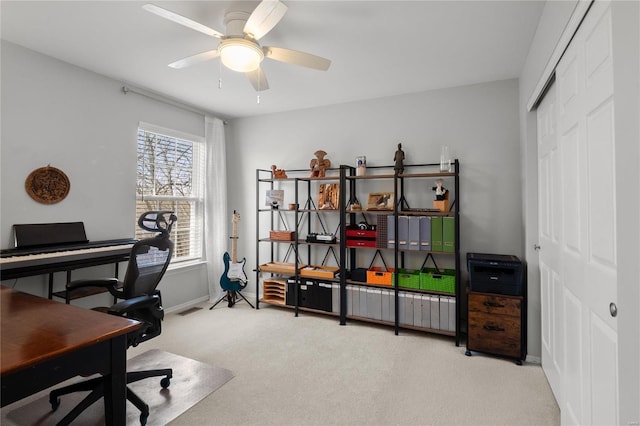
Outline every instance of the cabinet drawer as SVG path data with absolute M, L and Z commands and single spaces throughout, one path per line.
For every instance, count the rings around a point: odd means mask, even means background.
M 481 312 L 499 315 L 507 315 L 520 317 L 521 313 L 522 297 L 508 297 L 497 295 L 480 294 L 476 293 L 470 293 L 468 299 L 468 308 L 469 312 Z
M 468 349 L 519 358 L 521 357 L 521 321 L 520 317 L 490 314 L 481 312 L 470 312 L 468 320 L 468 341 L 467 345 Z

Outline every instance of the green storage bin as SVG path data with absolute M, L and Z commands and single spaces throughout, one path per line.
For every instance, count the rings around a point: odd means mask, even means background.
M 398 279 L 399 287 L 416 289 L 420 289 L 420 271 L 416 270 L 402 269 L 402 268 L 398 270 Z
M 420 273 L 420 279 L 419 288 L 423 290 L 434 291 L 445 293 L 454 294 L 455 290 L 456 271 L 452 269 L 447 269 L 438 271 L 436 268 L 423 268 Z

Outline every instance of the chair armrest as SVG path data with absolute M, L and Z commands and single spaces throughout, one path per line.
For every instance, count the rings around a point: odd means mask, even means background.
M 159 308 L 159 303 L 160 299 L 158 295 L 144 295 L 128 299 L 113 305 L 110 307 L 108 313 L 116 315 L 121 316 L 129 312 L 138 310 L 143 309 L 154 308 L 158 308 L 161 310 L 163 308 Z

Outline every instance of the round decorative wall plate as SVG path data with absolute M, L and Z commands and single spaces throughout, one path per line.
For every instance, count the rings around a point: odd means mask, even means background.
M 54 167 L 46 166 L 37 169 L 30 173 L 25 182 L 25 188 L 30 197 L 36 201 L 45 204 L 54 204 L 60 202 L 68 195 L 70 188 L 70 181 L 64 172 Z

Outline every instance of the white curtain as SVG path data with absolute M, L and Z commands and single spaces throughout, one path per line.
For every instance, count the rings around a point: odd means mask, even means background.
M 207 261 L 207 268 L 210 300 L 217 300 L 222 290 L 219 284 L 219 280 L 224 271 L 223 256 L 226 251 L 229 239 L 227 213 L 227 182 L 226 159 L 226 147 L 223 121 L 217 118 L 205 116 L 205 125 L 206 155 L 205 192 L 205 230 L 204 234 L 205 242 L 205 257 Z

